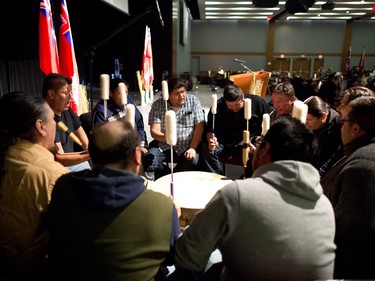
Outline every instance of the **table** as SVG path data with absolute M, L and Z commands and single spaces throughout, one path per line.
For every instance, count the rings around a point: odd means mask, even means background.
M 193 171 L 187 171 L 183 172 L 179 172 L 173 173 L 174 189 L 174 200 L 177 206 L 181 207 L 181 215 L 179 219 L 180 225 L 183 227 L 189 225 L 198 211 L 202 210 L 218 190 L 231 182 L 231 180 L 222 175 L 207 172 Z M 166 175 L 155 181 L 149 188 L 155 191 L 160 192 L 168 196 L 170 195 L 170 191 L 171 175 Z

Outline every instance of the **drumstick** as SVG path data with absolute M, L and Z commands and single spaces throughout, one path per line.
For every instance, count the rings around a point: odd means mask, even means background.
M 249 121 L 251 117 L 251 99 L 247 98 L 246 98 L 244 102 L 244 117 L 247 121 L 247 126 L 246 130 L 249 131 Z
M 167 102 L 169 98 L 168 82 L 164 80 L 162 82 L 162 98 L 165 102 L 165 107 L 167 113 Z
M 215 136 L 214 132 L 215 120 L 215 116 L 217 112 L 217 96 L 216 94 L 212 94 L 212 102 L 211 111 L 213 115 L 212 133 L 212 138 L 213 140 Z
M 100 77 L 101 98 L 102 99 L 104 103 L 103 107 L 104 105 L 103 111 L 104 109 L 104 115 L 105 121 L 107 118 L 107 101 L 109 98 L 109 75 L 107 74 L 101 74 Z
M 126 112 L 125 121 L 130 123 L 134 129 L 135 127 L 135 106 L 132 104 L 127 104 L 126 107 Z
M 266 113 L 264 114 L 263 115 L 262 127 L 262 131 L 261 135 L 264 137 L 268 131 L 270 126 L 270 114 Z
M 124 106 L 124 108 L 127 103 L 127 99 L 126 88 L 125 84 L 122 82 L 121 81 L 118 85 L 120 95 L 121 103 Z
M 173 173 L 173 146 L 177 143 L 176 122 L 176 116 L 174 110 L 170 110 L 166 112 L 165 119 L 166 126 L 165 129 L 166 142 L 170 145 L 171 151 L 171 178 L 170 189 L 170 193 L 173 198 L 174 194 L 174 190 Z
M 60 120 L 57 124 L 59 128 L 71 138 L 74 142 L 80 146 L 85 150 L 87 149 L 83 146 L 83 145 L 81 141 L 74 133 L 75 132 L 70 131 L 68 127 L 61 121 Z
M 141 97 L 141 106 L 145 105 L 145 99 L 144 97 L 145 95 L 142 89 L 143 89 L 142 86 L 142 76 L 139 70 L 137 70 L 136 73 L 138 84 L 139 90 Z
M 249 149 L 250 143 L 249 134 L 250 136 L 249 131 L 245 130 L 243 132 L 243 147 L 242 156 L 244 171 L 244 180 L 246 177 L 246 170 L 248 159 Z

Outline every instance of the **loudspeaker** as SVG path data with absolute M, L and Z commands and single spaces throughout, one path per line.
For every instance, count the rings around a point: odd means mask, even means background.
M 294 14 L 300 12 L 307 12 L 310 7 L 313 6 L 316 1 L 314 0 L 288 0 L 285 5 L 286 10 L 291 14 Z
M 277 0 L 252 0 L 253 4 L 255 7 L 270 8 L 274 7 L 279 4 L 279 1 Z

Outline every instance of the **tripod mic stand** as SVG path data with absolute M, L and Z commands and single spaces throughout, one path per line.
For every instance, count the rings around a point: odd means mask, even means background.
M 149 7 L 141 13 L 119 28 L 112 33 L 106 38 L 100 42 L 96 44 L 93 45 L 85 51 L 84 52 L 84 56 L 90 55 L 90 108 L 91 112 L 93 109 L 93 67 L 95 52 L 98 48 L 115 36 L 146 15 L 151 12 L 153 12 L 153 8 Z

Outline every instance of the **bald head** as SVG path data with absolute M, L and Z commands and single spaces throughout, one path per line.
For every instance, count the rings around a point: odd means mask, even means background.
M 131 125 L 130 123 L 118 121 L 119 122 L 112 122 L 101 125 L 92 133 L 92 139 L 89 144 L 89 152 L 94 165 L 107 166 L 122 166 L 123 168 L 132 170 L 135 166 L 139 166 L 137 153 L 137 148 L 139 144 L 139 139 L 138 134 Z

